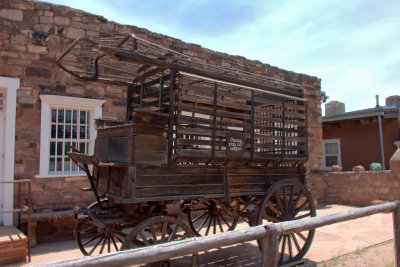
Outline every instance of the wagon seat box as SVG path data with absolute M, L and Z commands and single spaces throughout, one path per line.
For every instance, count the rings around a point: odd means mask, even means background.
M 109 174 L 109 178 L 100 174 L 99 178 L 98 190 L 103 193 L 108 193 L 117 197 L 124 198 L 132 198 L 132 180 L 135 178 L 128 171 L 140 166 L 146 166 L 159 167 L 168 163 L 167 136 L 167 130 L 169 118 L 168 114 L 143 110 L 136 110 L 131 121 L 115 123 L 112 125 L 106 121 L 101 120 L 97 122 L 98 125 L 97 130 L 98 132 L 95 144 L 95 157 L 99 159 L 99 167 L 105 172 Z

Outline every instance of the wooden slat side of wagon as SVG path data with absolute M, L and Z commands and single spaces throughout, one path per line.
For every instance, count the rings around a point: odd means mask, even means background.
M 94 155 L 90 156 L 75 152 L 70 153 L 70 157 L 87 173 L 97 200 L 95 204 L 77 213 L 78 223 L 76 234 L 78 244 L 84 254 L 94 254 L 96 249 L 86 247 L 92 242 L 97 242 L 94 247 L 100 246 L 99 253 L 115 249 L 143 246 L 176 239 L 180 236 L 174 229 L 179 228 L 183 236 L 210 234 L 234 229 L 239 219 L 243 219 L 251 225 L 296 219 L 315 216 L 315 209 L 311 196 L 306 187 L 304 163 L 307 159 L 307 103 L 304 98 L 302 88 L 298 85 L 239 70 L 211 65 L 142 39 L 133 35 L 123 37 L 107 36 L 96 39 L 81 38 L 74 42 L 58 60 L 57 64 L 69 73 L 82 79 L 127 87 L 126 122 L 97 120 L 97 135 Z M 280 237 L 280 263 L 294 262 L 304 256 L 312 241 L 314 231 Z M 99 232 L 102 239 L 83 242 L 83 235 Z M 186 212 L 187 223 L 175 219 Z M 80 60 L 86 57 L 92 60 Z

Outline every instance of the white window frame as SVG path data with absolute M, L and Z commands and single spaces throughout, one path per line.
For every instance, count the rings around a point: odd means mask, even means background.
M 325 144 L 328 143 L 337 143 L 338 147 L 338 156 L 337 154 L 338 160 L 338 165 L 341 166 L 342 166 L 341 159 L 341 153 L 340 138 L 336 138 L 338 139 L 323 139 L 322 145 L 323 149 L 323 162 L 324 170 L 330 171 L 331 166 L 326 166 L 326 157 Z
M 94 99 L 52 95 L 39 95 L 41 102 L 41 122 L 40 145 L 40 158 L 39 175 L 35 176 L 38 178 L 53 177 L 61 177 L 80 176 L 85 175 L 83 171 L 79 173 L 69 174 L 49 174 L 50 145 L 51 129 L 51 108 L 84 109 L 90 110 L 91 113 L 90 118 L 90 143 L 92 144 L 90 147 L 89 154 L 93 154 L 94 150 L 94 143 L 97 133 L 94 126 L 94 120 L 102 117 L 102 105 L 104 104 L 105 100 Z

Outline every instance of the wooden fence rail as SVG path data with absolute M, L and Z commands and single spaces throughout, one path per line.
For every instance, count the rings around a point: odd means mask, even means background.
M 167 243 L 146 247 L 95 256 L 91 256 L 45 264 L 44 266 L 123 266 L 150 263 L 181 256 L 193 254 L 203 251 L 253 240 L 263 240 L 262 259 L 262 267 L 268 267 L 277 266 L 278 260 L 276 256 L 278 247 L 278 236 L 313 229 L 332 224 L 364 217 L 378 213 L 387 212 L 393 212 L 393 221 L 395 253 L 395 266 L 400 267 L 400 201 L 394 201 L 389 203 L 350 210 L 342 212 L 310 218 L 265 225 L 256 226 L 240 230 L 202 237 L 196 237 L 174 242 Z

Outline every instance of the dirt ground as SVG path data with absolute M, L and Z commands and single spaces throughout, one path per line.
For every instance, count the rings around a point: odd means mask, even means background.
M 305 263 L 297 265 L 306 267 L 311 266 L 325 267 L 336 266 L 360 266 L 389 267 L 394 266 L 393 225 L 392 214 L 376 214 L 366 217 L 326 226 L 317 229 L 315 237 L 311 247 L 304 259 Z M 232 246 L 211 250 L 206 253 L 199 254 L 199 262 L 198 266 L 204 267 L 227 266 L 260 266 L 261 260 L 260 252 L 256 241 L 237 244 Z M 83 256 L 82 255 L 73 239 L 65 240 L 40 244 L 36 247 L 32 249 L 32 261 L 27 264 L 14 264 L 11 266 L 29 266 L 64 260 Z M 354 209 L 355 207 L 322 203 L 318 205 L 318 215 L 330 214 L 347 210 Z M 237 228 L 249 227 L 246 223 L 240 223 Z
M 368 247 L 356 250 L 356 251 L 330 259 L 330 260 L 317 264 L 318 267 L 353 267 L 357 266 L 368 267 L 395 267 L 394 250 L 394 246 L 393 239 L 385 242 Z

